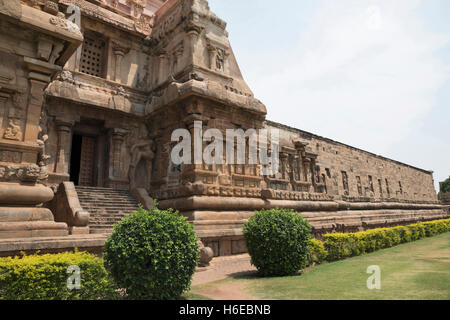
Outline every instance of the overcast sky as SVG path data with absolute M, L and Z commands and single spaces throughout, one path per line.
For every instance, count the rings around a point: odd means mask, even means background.
M 269 0 L 209 0 L 211 9 L 228 23 L 231 44 L 245 79 L 255 94 L 268 108 L 268 119 L 320 135 L 424 169 L 433 170 L 436 184 L 450 176 L 450 0 L 284 0 L 276 2 Z

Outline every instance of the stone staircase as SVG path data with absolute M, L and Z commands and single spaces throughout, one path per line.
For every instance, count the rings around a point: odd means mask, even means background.
M 90 213 L 89 226 L 91 234 L 108 234 L 112 233 L 114 224 L 120 222 L 126 216 L 135 212 L 138 208 L 138 202 L 134 198 L 129 191 L 110 189 L 111 188 L 83 187 L 77 186 L 76 189 L 82 208 Z

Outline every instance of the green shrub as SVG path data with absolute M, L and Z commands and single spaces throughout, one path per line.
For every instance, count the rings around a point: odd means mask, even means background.
M 306 266 L 307 256 L 309 244 L 311 237 L 311 228 L 308 222 L 292 210 L 275 209 L 273 210 L 263 210 L 258 212 L 244 224 L 244 234 L 248 250 L 251 257 L 252 264 L 256 267 L 262 276 L 282 276 L 294 274 Z
M 332 261 L 339 260 L 348 257 L 355 256 L 376 251 L 381 249 L 388 248 L 404 243 L 417 240 L 450 231 L 450 219 L 446 220 L 440 220 L 390 228 L 386 228 L 374 229 L 356 233 L 337 233 L 324 235 L 324 246 L 328 253 L 327 260 Z
M 149 212 L 141 208 L 136 213 L 127 217 L 120 223 L 116 225 L 112 234 L 105 243 L 104 254 L 106 265 L 120 287 L 126 289 L 127 294 L 130 299 L 143 299 L 166 300 L 179 298 L 184 292 L 190 288 L 191 280 L 196 268 L 199 256 L 199 250 L 194 229 L 187 219 L 172 210 L 163 211 L 155 208 Z
M 423 224 L 419 223 L 417 224 L 413 224 L 408 226 L 408 229 L 411 231 L 412 235 L 412 240 L 414 241 L 422 239 L 426 237 L 426 234 L 425 227 Z
M 443 192 L 450 192 L 450 178 L 447 179 L 443 182 L 440 184 L 440 191 Z
M 84 252 L 76 252 L 74 253 L 69 253 L 38 255 L 28 255 L 30 256 L 0 258 L 0 300 L 82 300 L 113 299 L 118 297 L 114 289 L 114 283 L 104 268 L 102 259 Z M 71 291 L 67 285 L 68 279 L 72 274 L 68 273 L 69 266 L 76 266 L 80 267 L 81 285 L 80 289 L 73 288 Z
M 308 252 L 307 256 L 309 265 L 321 264 L 322 263 L 326 260 L 328 253 L 324 246 L 323 242 L 314 238 L 310 240 Z

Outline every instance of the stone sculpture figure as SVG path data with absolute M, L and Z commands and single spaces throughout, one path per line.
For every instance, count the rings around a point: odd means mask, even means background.
M 139 164 L 143 159 L 145 162 L 146 174 L 146 178 L 145 185 L 147 190 L 150 183 L 153 167 L 153 160 L 155 157 L 155 144 L 153 140 L 149 138 L 140 139 L 139 141 L 131 147 L 131 159 L 129 171 L 129 178 L 132 191 L 137 187 L 136 175 L 136 171 Z

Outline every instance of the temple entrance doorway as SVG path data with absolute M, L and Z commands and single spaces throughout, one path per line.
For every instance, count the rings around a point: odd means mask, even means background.
M 85 136 L 75 134 L 73 137 L 72 146 L 71 167 L 70 178 L 72 182 L 76 185 L 83 186 L 95 186 L 94 175 L 95 157 L 96 145 L 96 141 L 95 137 Z
M 105 152 L 105 135 L 103 131 L 103 125 L 99 123 L 89 123 L 83 122 L 75 126 L 76 127 L 73 134 L 70 167 L 70 179 L 76 186 L 93 187 L 102 187 L 103 185 L 104 162 Z

